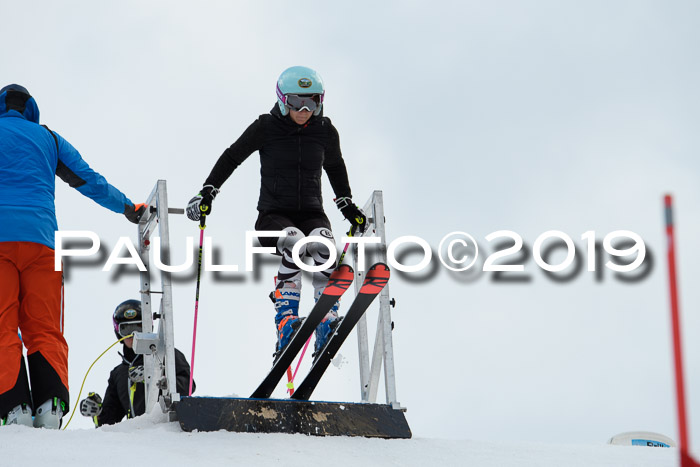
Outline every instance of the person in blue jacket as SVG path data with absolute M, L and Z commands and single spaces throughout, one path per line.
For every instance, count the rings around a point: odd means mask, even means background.
M 69 411 L 68 368 L 68 346 L 63 335 L 63 272 L 54 270 L 54 236 L 58 229 L 54 204 L 56 176 L 103 207 L 126 216 L 129 221 L 136 224 L 147 207 L 136 205 L 120 191 L 108 183 L 103 176 L 92 170 L 73 146 L 58 134 L 39 124 L 39 110 L 35 100 L 23 86 L 13 84 L 0 88 L 0 381 L 0 425 L 15 424 L 59 429 L 63 415 Z M 26 365 L 22 352 L 22 344 L 28 349 Z M 17 336 L 20 329 L 22 340 Z

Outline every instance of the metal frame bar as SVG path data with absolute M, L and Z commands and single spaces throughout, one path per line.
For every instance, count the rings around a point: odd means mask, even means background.
M 140 286 L 143 329 L 141 333 L 134 333 L 134 351 L 144 355 L 144 361 L 146 404 L 146 412 L 150 411 L 157 401 L 164 413 L 171 411 L 172 404 L 180 399 L 176 389 L 172 289 L 171 274 L 166 271 L 160 271 L 160 292 L 152 289 L 149 259 L 150 240 L 156 228 L 160 239 L 160 256 L 162 264 L 170 264 L 170 246 L 168 213 L 179 214 L 185 213 L 183 209 L 168 209 L 166 180 L 159 180 L 147 200 L 148 210 L 142 217 L 138 226 L 138 235 L 139 253 L 146 269 L 140 273 L 141 288 Z M 159 312 L 155 315 L 152 310 L 152 294 L 161 294 Z M 160 319 L 158 331 L 154 333 L 153 318 Z
M 146 412 L 150 411 L 157 401 L 164 412 L 172 412 L 173 403 L 181 400 L 176 390 L 172 291 L 171 274 L 161 270 L 161 291 L 152 291 L 149 263 L 150 238 L 157 228 L 160 239 L 161 261 L 165 264 L 170 264 L 170 247 L 168 213 L 182 214 L 185 210 L 168 208 L 166 180 L 159 180 L 147 200 L 149 209 L 139 222 L 138 229 L 139 253 L 147 271 L 140 272 L 143 331 L 134 335 L 134 348 L 136 352 L 144 354 L 146 401 Z M 391 302 L 388 284 L 380 293 L 378 320 L 373 350 L 370 363 L 367 323 L 367 314 L 363 315 L 357 326 L 361 391 L 362 402 L 375 403 L 383 364 L 386 401 L 395 410 L 405 410 L 397 400 L 392 336 Z M 383 192 L 376 189 L 363 208 L 368 217 L 368 226 L 363 236 L 373 235 L 381 238 L 377 250 L 378 261 L 387 262 L 387 252 L 383 197 Z M 358 270 L 357 245 L 353 245 L 353 261 L 356 272 L 355 282 L 356 294 L 361 286 L 363 273 Z M 158 314 L 152 312 L 152 294 L 162 294 Z M 158 331 L 153 333 L 153 317 L 160 319 Z
M 388 284 L 380 293 L 378 321 L 373 351 L 370 359 L 367 324 L 367 314 L 363 315 L 357 325 L 359 359 L 361 390 L 361 398 L 363 402 L 376 402 L 382 364 L 384 365 L 384 376 L 386 399 L 386 403 L 398 410 L 405 410 L 397 400 L 392 335 L 391 302 Z M 368 226 L 363 236 L 373 235 L 380 238 L 377 251 L 378 261 L 387 262 L 387 251 L 383 197 L 382 191 L 376 189 L 364 206 L 363 210 L 368 216 Z M 358 264 L 357 245 L 353 245 L 353 262 L 356 273 L 355 282 L 356 294 L 361 286 L 363 273 L 358 271 Z

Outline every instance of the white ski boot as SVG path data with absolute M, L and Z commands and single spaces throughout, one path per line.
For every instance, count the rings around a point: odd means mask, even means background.
M 64 410 L 65 406 L 64 402 L 55 397 L 46 401 L 37 408 L 33 426 L 36 428 L 59 429 L 61 425 L 61 420 L 64 414 Z
M 27 426 L 32 427 L 33 425 L 31 409 L 29 408 L 28 404 L 24 403 L 17 406 L 10 411 L 1 421 L 3 425 L 12 425 L 14 424 Z

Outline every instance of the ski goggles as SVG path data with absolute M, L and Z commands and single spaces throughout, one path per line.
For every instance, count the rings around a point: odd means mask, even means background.
M 142 321 L 134 321 L 132 322 L 124 322 L 119 324 L 117 331 L 120 336 L 125 337 L 130 335 L 134 332 L 140 332 L 142 329 Z
M 321 105 L 323 101 L 323 94 L 286 94 L 284 97 L 284 102 L 291 110 L 300 111 L 305 109 L 312 112 L 317 110 Z

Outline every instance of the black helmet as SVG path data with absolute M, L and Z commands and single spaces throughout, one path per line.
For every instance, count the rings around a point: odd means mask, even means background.
M 0 114 L 3 114 L 13 109 L 23 115 L 26 119 L 35 123 L 39 123 L 39 110 L 34 99 L 25 87 L 15 84 L 10 84 L 0 89 Z
M 115 333 L 118 339 L 120 339 L 131 334 L 135 331 L 142 331 L 142 321 L 141 304 L 140 300 L 130 299 L 132 300 L 127 300 L 117 306 L 113 314 L 113 322 Z
M 32 97 L 31 96 L 28 90 L 24 87 L 20 85 L 16 84 L 11 84 L 6 86 L 5 86 L 1 89 L 0 90 L 0 94 L 4 93 L 6 91 L 16 91 L 16 92 L 25 94 L 29 97 Z

